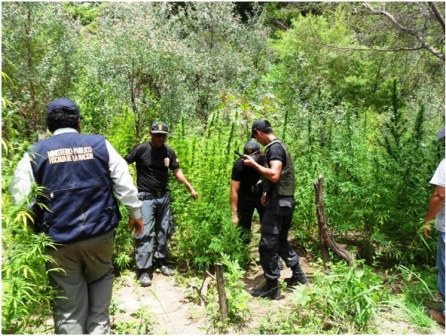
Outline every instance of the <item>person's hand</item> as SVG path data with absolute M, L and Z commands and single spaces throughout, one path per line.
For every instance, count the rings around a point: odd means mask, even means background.
M 245 166 L 254 167 L 256 163 L 256 162 L 253 157 L 252 157 L 248 155 L 244 155 L 242 159 L 243 159 L 243 162 Z
M 261 204 L 264 206 L 266 206 L 267 202 L 267 196 L 266 192 L 263 192 L 261 198 Z
M 425 237 L 430 239 L 432 238 L 431 234 L 432 232 L 432 228 L 431 223 L 426 223 L 423 227 L 423 233 Z
M 140 236 L 142 234 L 144 225 L 143 222 L 142 218 L 129 218 L 129 228 L 131 231 L 135 230 L 134 235 L 136 237 Z
M 195 199 L 198 199 L 199 196 L 197 192 L 192 188 L 190 192 L 191 196 Z
M 238 224 L 238 220 L 239 221 L 237 213 L 233 213 L 235 214 L 232 214 L 232 223 L 234 224 Z

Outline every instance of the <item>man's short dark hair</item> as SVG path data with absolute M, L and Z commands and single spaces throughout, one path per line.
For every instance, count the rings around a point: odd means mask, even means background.
M 62 128 L 72 128 L 77 129 L 78 125 L 78 121 L 80 117 L 79 115 L 67 114 L 62 107 L 57 109 L 53 109 L 51 113 L 47 114 L 46 119 L 47 127 L 52 134 L 55 130 Z

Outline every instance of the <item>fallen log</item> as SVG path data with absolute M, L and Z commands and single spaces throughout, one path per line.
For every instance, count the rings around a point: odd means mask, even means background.
M 326 220 L 324 204 L 323 191 L 323 184 L 324 178 L 322 174 L 318 176 L 318 180 L 314 182 L 314 185 L 316 197 L 316 211 L 318 220 L 319 232 L 320 244 L 324 265 L 326 268 L 326 265 L 330 260 L 328 248 L 331 248 L 338 256 L 346 261 L 349 266 L 351 266 L 353 259 L 352 255 L 345 249 L 341 246 L 335 242 L 332 236 L 329 231 L 328 225 Z

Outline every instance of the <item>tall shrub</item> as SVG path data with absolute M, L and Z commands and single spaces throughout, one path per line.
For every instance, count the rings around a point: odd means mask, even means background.
M 189 267 L 193 268 L 204 269 L 221 260 L 223 254 L 228 256 L 229 260 L 237 260 L 241 265 L 247 262 L 249 256 L 240 238 L 239 231 L 231 221 L 231 213 L 229 199 L 231 171 L 235 156 L 233 152 L 237 141 L 234 137 L 232 122 L 215 112 L 209 121 L 207 129 L 194 129 L 187 126 L 183 129 L 176 129 L 174 135 L 168 141 L 176 150 L 182 169 L 201 197 L 197 201 L 192 200 L 183 186 L 176 183 L 171 183 L 173 198 L 173 211 L 177 229 L 172 242 L 173 252 L 180 263 L 184 262 Z
M 45 321 L 51 313 L 51 301 L 55 295 L 48 283 L 45 263 L 51 259 L 46 253 L 46 249 L 54 248 L 54 245 L 46 235 L 34 233 L 32 216 L 27 206 L 28 202 L 35 197 L 38 192 L 38 188 L 34 188 L 28 199 L 22 203 L 17 205 L 12 204 L 11 198 L 8 192 L 8 188 L 14 165 L 22 151 L 8 142 L 4 144 L 14 153 L 14 160 L 2 159 L 2 333 L 6 334 L 25 333 L 40 333 L 45 332 Z

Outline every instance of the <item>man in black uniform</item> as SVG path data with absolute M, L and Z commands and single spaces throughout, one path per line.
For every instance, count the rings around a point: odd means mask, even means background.
M 246 244 L 250 243 L 252 220 L 255 208 L 256 209 L 261 222 L 266 208 L 261 204 L 261 197 L 262 193 L 260 177 L 260 173 L 256 170 L 243 164 L 243 158 L 239 158 L 235 162 L 232 169 L 231 191 L 230 195 L 232 214 L 232 222 L 240 227 L 243 240 Z M 262 166 L 264 163 L 264 158 L 260 151 L 260 144 L 254 141 L 248 141 L 244 147 L 244 154 L 249 155 Z
M 139 282 L 143 287 L 152 285 L 148 271 L 153 266 L 153 257 L 154 241 L 156 236 L 157 249 L 154 255 L 162 273 L 167 276 L 172 276 L 175 272 L 165 264 L 168 256 L 168 239 L 172 231 L 171 196 L 168 188 L 169 174 L 169 168 L 173 173 L 178 181 L 184 184 L 193 198 L 197 199 L 198 195 L 181 170 L 180 166 L 174 151 L 171 147 L 165 144 L 169 127 L 164 122 L 154 122 L 151 127 L 151 141 L 136 145 L 125 158 L 129 164 L 136 162 L 137 178 L 137 186 L 140 198 L 143 202 L 141 209 L 144 226 L 143 234 L 135 238 L 136 250 L 136 265 L 139 271 Z
M 294 165 L 288 147 L 275 137 L 270 123 L 266 120 L 257 120 L 253 123 L 251 136 L 265 147 L 265 155 L 266 167 L 262 166 L 249 156 L 244 154 L 244 164 L 255 168 L 263 177 L 263 188 L 262 203 L 266 205 L 266 210 L 261 225 L 261 237 L 259 245 L 260 260 L 266 281 L 266 285 L 250 290 L 251 295 L 257 297 L 266 297 L 277 300 L 280 296 L 278 281 L 280 274 L 278 262 L 280 256 L 293 271 L 292 277 L 285 279 L 288 287 L 292 287 L 298 283 L 307 284 L 307 279 L 299 264 L 299 257 L 288 242 L 288 233 L 291 226 L 295 205 L 294 194 L 295 188 Z

